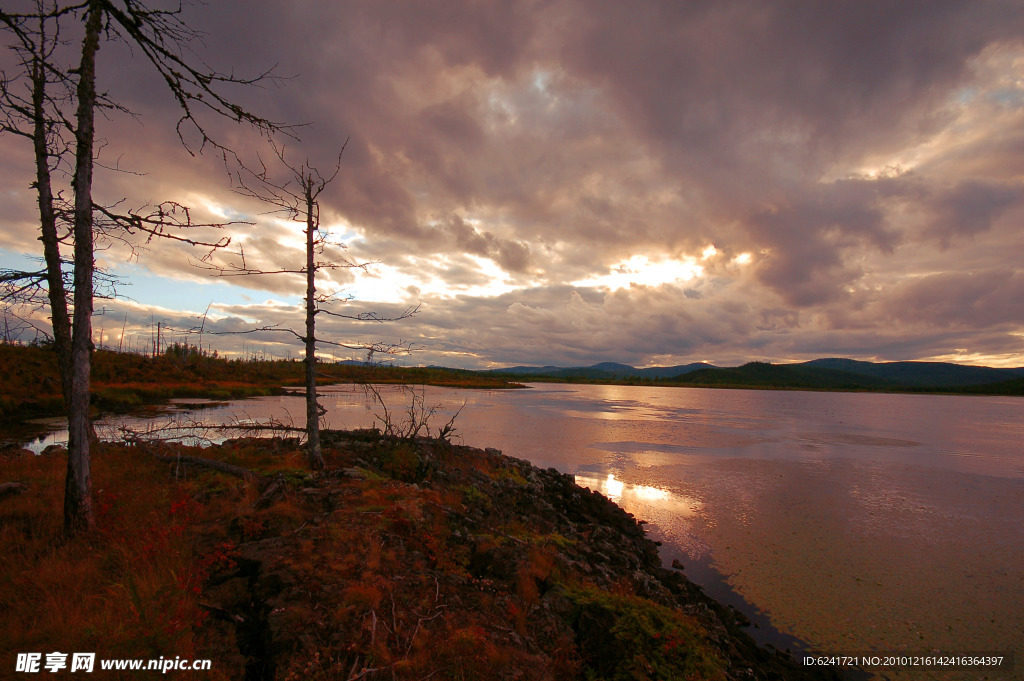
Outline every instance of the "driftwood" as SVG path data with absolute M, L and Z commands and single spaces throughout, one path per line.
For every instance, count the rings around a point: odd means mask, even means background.
M 151 456 L 160 461 L 168 463 L 176 463 L 199 467 L 204 467 L 219 471 L 249 481 L 256 481 L 259 477 L 257 473 L 248 469 L 216 460 L 190 456 L 180 455 L 162 455 L 151 451 Z
M 28 490 L 28 484 L 21 482 L 8 482 L 4 483 L 0 483 L 0 499 L 9 495 L 19 494 Z

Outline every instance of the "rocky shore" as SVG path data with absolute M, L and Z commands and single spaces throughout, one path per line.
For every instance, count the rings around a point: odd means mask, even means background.
M 656 544 L 647 538 L 641 523 L 598 493 L 576 486 L 572 477 L 504 455 L 432 440 L 410 441 L 387 440 L 374 431 L 325 432 L 326 473 L 280 472 L 243 513 L 205 538 L 206 572 L 198 602 L 209 615 L 199 633 L 198 648 L 247 679 L 791 679 L 822 678 L 779 652 L 757 646 L 743 630 L 743 617 L 708 598 L 678 571 L 662 568 Z M 220 458 L 243 444 L 270 450 L 291 450 L 298 444 L 287 439 L 226 443 L 207 453 Z

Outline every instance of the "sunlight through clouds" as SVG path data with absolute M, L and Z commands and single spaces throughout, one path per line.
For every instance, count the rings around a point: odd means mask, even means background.
M 739 254 L 733 258 L 733 263 L 740 265 L 745 265 L 751 262 L 753 257 L 751 253 L 747 252 Z
M 509 274 L 490 259 L 469 254 L 461 254 L 457 257 L 443 255 L 433 258 L 409 258 L 407 266 L 403 268 L 381 263 L 369 264 L 364 271 L 357 271 L 354 283 L 346 287 L 346 292 L 357 300 L 367 302 L 400 303 L 409 299 L 411 291 L 420 297 L 430 297 L 441 300 L 464 296 L 490 298 L 523 288 L 510 278 Z M 446 270 L 468 270 L 472 281 L 454 282 L 441 276 Z
M 689 256 L 683 259 L 664 259 L 654 260 L 642 255 L 637 255 L 611 266 L 610 273 L 572 282 L 573 286 L 605 288 L 616 290 L 637 286 L 657 286 L 689 281 L 703 274 L 704 268 L 697 263 L 696 259 Z
M 762 3 L 754 14 L 729 3 L 592 3 L 357 3 L 344 0 L 293 2 L 248 1 L 244 33 L 231 2 L 191 6 L 196 25 L 215 37 L 200 51 L 213 62 L 299 74 L 262 94 L 272 118 L 300 126 L 288 149 L 329 170 L 347 139 L 337 181 L 322 198 L 322 223 L 333 244 L 320 258 L 370 266 L 320 271 L 322 289 L 378 311 L 419 307 L 417 316 L 371 329 L 382 337 L 420 339 L 416 362 L 431 364 L 450 356 L 467 367 L 493 363 L 588 365 L 600 360 L 674 366 L 709 357 L 725 362 L 843 356 L 900 360 L 945 357 L 958 362 L 1024 365 L 1024 269 L 1024 164 L 1024 13 L 1002 0 L 956 0 L 937 12 L 929 3 Z M 294 323 L 259 300 L 297 300 L 304 288 L 302 225 L 235 191 L 221 157 L 188 155 L 174 130 L 179 117 L 135 56 L 112 49 L 99 53 L 114 99 L 140 114 L 144 126 L 115 114 L 97 121 L 106 160 L 122 159 L 131 172 L 98 172 L 95 185 L 101 201 L 133 208 L 167 200 L 192 208 L 188 239 L 232 241 L 209 260 L 186 244 L 109 241 L 98 259 L 115 274 L 131 271 L 134 285 L 123 292 L 170 322 L 174 307 L 186 326 L 213 301 L 264 323 Z M 40 250 L 30 143 L 0 135 L 0 184 L 4 189 L 0 266 L 34 270 Z M 255 169 L 274 151 L 226 121 L 210 128 Z M 218 278 L 208 264 L 242 266 L 292 275 Z M 238 337 L 215 338 L 222 351 L 237 349 Z

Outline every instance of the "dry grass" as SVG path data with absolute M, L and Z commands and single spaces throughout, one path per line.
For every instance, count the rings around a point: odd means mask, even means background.
M 87 535 L 65 540 L 61 531 L 65 457 L 23 457 L 0 461 L 0 478 L 27 482 L 29 491 L 0 501 L 0 544 L 3 548 L 0 577 L 0 661 L 9 670 L 18 652 L 95 652 L 100 657 L 196 657 L 194 631 L 207 615 L 197 602 L 206 569 L 202 556 L 212 538 L 199 528 L 237 505 L 244 496 L 244 489 L 223 489 L 216 497 L 202 493 L 203 481 L 174 479 L 167 467 L 127 447 L 99 445 L 94 452 L 92 474 L 98 529 Z M 205 678 L 219 678 L 216 670 Z
M 0 459 L 0 480 L 24 480 L 30 491 L 0 500 L 0 613 L 0 669 L 11 669 L 18 652 L 95 652 L 98 658 L 184 658 L 213 660 L 213 671 L 194 673 L 203 681 L 242 678 L 257 653 L 243 647 L 237 615 L 264 622 L 273 635 L 275 678 L 296 681 L 339 679 L 577 679 L 586 676 L 585 660 L 602 652 L 605 638 L 628 652 L 605 679 L 627 669 L 634 678 L 670 678 L 679 669 L 701 678 L 719 678 L 717 662 L 702 641 L 699 628 L 686 617 L 636 596 L 627 574 L 604 592 L 576 572 L 581 554 L 566 555 L 583 539 L 544 529 L 550 520 L 514 511 L 515 496 L 529 481 L 502 457 L 442 447 L 411 448 L 410 443 L 358 442 L 325 449 L 328 472 L 315 476 L 304 470 L 304 458 L 297 440 L 242 440 L 200 453 L 288 480 L 287 489 L 266 503 L 256 487 L 216 472 L 176 477 L 175 468 L 129 446 L 99 445 L 92 461 L 98 530 L 66 541 L 60 533 L 65 458 L 57 456 Z M 423 474 L 427 454 L 447 482 L 408 479 Z M 597 640 L 577 640 L 589 621 L 607 623 Z M 247 607 L 258 598 L 263 615 Z M 139 678 L 138 672 L 123 672 L 123 678 Z M 647 667 L 663 671 L 645 676 Z

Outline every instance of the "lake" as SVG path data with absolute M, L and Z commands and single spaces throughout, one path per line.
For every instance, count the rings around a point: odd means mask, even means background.
M 441 407 L 431 423 L 439 427 L 464 403 L 455 425 L 464 444 L 501 449 L 504 453 L 576 475 L 578 483 L 601 491 L 648 524 L 651 534 L 662 542 L 663 561 L 680 560 L 687 574 L 715 596 L 754 608 L 782 634 L 773 640 L 784 645 L 791 635 L 816 650 L 833 652 L 890 651 L 1021 651 L 1024 640 L 1024 405 L 1020 398 L 537 384 L 525 390 L 484 391 L 425 388 L 424 403 Z M 249 400 L 187 414 L 207 422 L 277 419 L 303 425 L 303 398 L 287 396 Z M 380 409 L 358 387 L 327 387 L 322 398 L 330 428 L 370 427 Z M 982 673 L 965 675 L 903 671 L 898 678 L 982 678 Z M 385 386 L 382 391 L 395 414 L 408 406 L 407 396 Z

